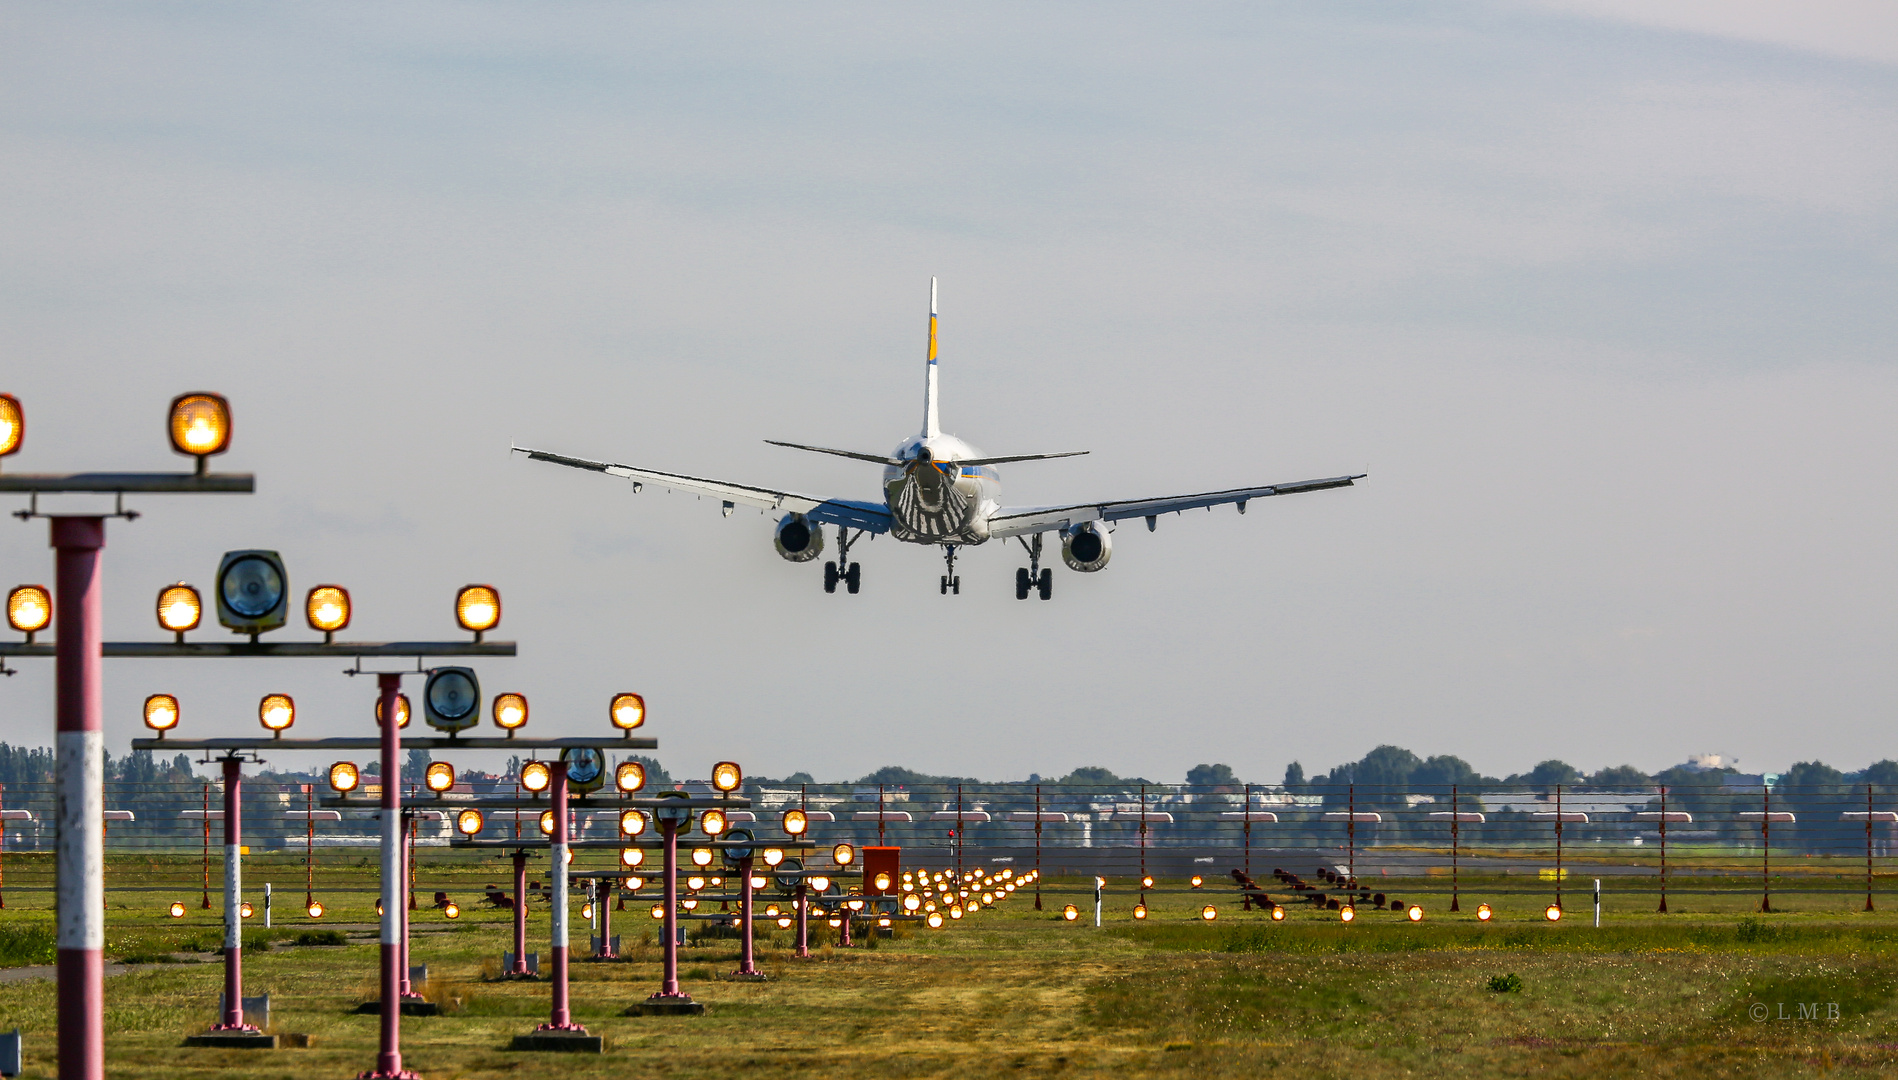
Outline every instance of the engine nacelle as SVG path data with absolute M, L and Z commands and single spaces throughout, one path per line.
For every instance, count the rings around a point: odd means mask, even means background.
M 822 526 L 811 523 L 803 514 L 792 513 L 786 515 L 777 525 L 774 537 L 774 546 L 783 559 L 796 563 L 803 563 L 819 558 L 824 548 Z
M 1062 531 L 1062 559 L 1068 567 L 1076 572 L 1091 573 L 1103 569 L 1109 562 L 1111 555 L 1111 534 L 1101 523 L 1089 521 Z

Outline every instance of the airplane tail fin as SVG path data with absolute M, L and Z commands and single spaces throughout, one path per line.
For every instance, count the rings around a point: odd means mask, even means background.
M 925 415 L 922 435 L 925 439 L 939 435 L 938 407 L 937 402 L 938 387 L 937 342 L 938 317 L 937 310 L 937 279 L 932 276 L 927 357 L 927 377 L 925 397 Z

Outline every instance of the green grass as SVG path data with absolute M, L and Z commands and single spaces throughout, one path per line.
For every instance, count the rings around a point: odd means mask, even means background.
M 1611 887 L 1603 928 L 1572 891 L 1568 918 L 1552 925 L 1541 917 L 1548 886 L 1518 877 L 1463 877 L 1463 913 L 1449 914 L 1446 880 L 1387 881 L 1383 889 L 1425 906 L 1423 923 L 1365 910 L 1353 924 L 1300 906 L 1277 924 L 1216 889 L 1163 888 L 1148 895 L 1149 920 L 1131 920 L 1132 893 L 1110 884 L 1103 930 L 1092 928 L 1092 884 L 1050 881 L 1042 913 L 1025 896 L 935 932 L 917 928 L 844 950 L 824 932 L 808 961 L 790 955 L 790 934 L 767 925 L 756 947 L 767 984 L 724 982 L 740 953 L 734 938 L 700 934 L 680 955 L 686 990 L 711 1007 L 703 1018 L 637 1018 L 622 1013 L 659 987 L 661 955 L 641 903 L 615 917 L 628 960 L 573 964 L 574 1016 L 610 1044 L 603 1057 L 512 1053 L 507 1042 L 547 1017 L 547 985 L 484 981 L 510 937 L 510 914 L 473 905 L 496 867 L 426 856 L 420 892 L 424 905 L 439 888 L 463 902 L 465 915 L 452 923 L 426 906 L 413 913 L 412 962 L 430 966 L 429 995 L 447 1015 L 404 1022 L 406 1063 L 433 1080 L 515 1077 L 691 1077 L 758 1069 L 781 1077 L 898 1076 L 1254 1077 L 1275 1072 L 1371 1080 L 1403 1076 L 1883 1077 L 1898 1072 L 1898 916 L 1862 913 L 1863 894 L 1823 879 L 1775 893 L 1776 914 L 1758 915 L 1758 879 L 1703 879 L 1669 897 L 1676 914 L 1657 916 L 1652 893 Z M 372 867 L 333 867 L 318 892 L 331 911 L 320 924 L 294 913 L 272 928 L 246 927 L 246 992 L 270 991 L 276 1031 L 312 1034 L 314 1047 L 266 1054 L 183 1049 L 181 1037 L 209 1026 L 221 982 L 218 913 L 196 907 L 197 894 L 156 885 L 151 892 L 109 891 L 108 955 L 117 960 L 168 959 L 107 980 L 108 1073 L 116 1078 L 349 1076 L 374 1061 L 377 1019 L 352 1010 L 376 993 Z M 30 1076 L 52 1076 L 54 984 L 44 980 L 0 985 L 0 1026 L 26 1030 Z M 37 894 L 11 891 L 0 915 L 0 942 L 19 941 L 17 964 L 51 952 L 51 913 Z M 547 909 L 530 909 L 530 947 L 546 953 Z M 1089 914 L 1070 925 L 1057 912 L 1071 901 Z M 1472 917 L 1479 899 L 1498 913 L 1489 925 Z M 180 880 L 195 891 L 198 868 L 184 860 Z M 184 919 L 163 914 L 172 898 L 188 901 Z M 1512 975 L 1519 989 L 1495 993 L 1490 984 Z M 1197 917 L 1205 902 L 1219 905 L 1216 922 Z M 585 936 L 574 901 L 576 952 Z

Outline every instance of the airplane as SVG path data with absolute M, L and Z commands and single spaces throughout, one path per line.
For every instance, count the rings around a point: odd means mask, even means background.
M 1114 523 L 1140 517 L 1153 532 L 1159 515 L 1232 503 L 1242 515 L 1253 499 L 1352 486 L 1361 474 L 1165 497 L 1071 503 L 1051 506 L 1005 507 L 1000 504 L 999 464 L 1078 456 L 1088 451 L 987 456 L 940 430 L 938 410 L 937 284 L 932 277 L 923 426 L 887 456 L 772 440 L 767 444 L 883 465 L 883 501 L 826 498 L 518 447 L 511 450 L 536 460 L 625 478 L 640 492 L 646 484 L 720 500 L 724 517 L 740 505 L 784 513 L 774 531 L 775 550 L 788 562 L 805 563 L 819 559 L 825 548 L 824 525 L 835 527 L 837 558 L 824 564 L 824 589 L 833 594 L 842 583 L 850 595 L 860 592 L 861 565 L 849 560 L 851 547 L 866 535 L 889 534 L 903 542 L 941 546 L 947 564 L 939 591 L 959 595 L 958 551 L 993 540 L 1016 539 L 1027 553 L 1029 566 L 1016 568 L 1015 597 L 1024 601 L 1033 590 L 1044 601 L 1052 598 L 1053 572 L 1041 565 L 1047 533 L 1060 537 L 1062 561 L 1074 572 L 1096 573 L 1110 562 Z

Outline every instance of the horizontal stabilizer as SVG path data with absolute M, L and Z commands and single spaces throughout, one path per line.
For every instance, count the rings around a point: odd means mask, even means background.
M 1088 451 L 999 456 L 960 460 L 954 463 L 964 466 L 981 466 L 1023 461 L 1061 458 L 1086 455 Z
M 791 443 L 773 440 L 763 440 L 768 444 L 819 453 L 900 467 L 905 464 L 902 460 L 884 455 L 863 453 Z

